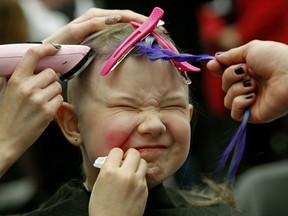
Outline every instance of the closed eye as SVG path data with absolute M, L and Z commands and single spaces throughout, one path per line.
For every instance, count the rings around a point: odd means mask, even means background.
M 161 109 L 168 110 L 182 110 L 180 111 L 186 110 L 187 107 L 183 105 L 177 104 L 173 105 L 170 105 L 162 106 Z
M 119 110 L 130 111 L 135 111 L 139 112 L 139 109 L 138 108 L 134 106 L 121 104 L 122 105 L 118 105 L 114 106 L 114 108 L 118 108 Z

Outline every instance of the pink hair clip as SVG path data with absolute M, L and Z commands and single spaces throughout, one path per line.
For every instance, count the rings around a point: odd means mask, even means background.
M 100 75 L 104 76 L 117 67 L 117 66 L 129 53 L 133 47 L 138 41 L 142 40 L 150 34 L 156 38 L 160 42 L 163 47 L 172 51 L 176 53 L 180 53 L 171 45 L 160 35 L 154 31 L 155 28 L 160 21 L 164 14 L 164 12 L 160 7 L 155 7 L 150 15 L 146 21 L 142 24 L 137 23 L 135 22 L 131 22 L 132 25 L 137 28 L 117 49 L 111 56 L 106 63 L 101 71 Z M 200 69 L 191 65 L 187 62 L 179 62 L 172 60 L 174 64 L 180 72 L 191 71 L 196 72 L 200 71 Z
M 147 20 L 134 31 L 117 49 L 108 60 L 102 70 L 100 74 L 100 75 L 104 76 L 117 67 L 117 66 L 125 57 L 129 52 L 135 43 L 144 38 L 149 34 L 150 34 L 152 30 L 156 27 L 158 23 L 163 16 L 164 15 L 164 11 L 160 8 L 159 7 L 155 7 L 150 15 Z
M 192 65 L 185 61 L 186 62 L 179 62 L 172 59 L 171 60 L 177 69 L 181 72 L 191 71 L 194 72 L 199 72 L 200 70 L 200 69 Z M 164 49 L 168 49 L 172 51 L 177 54 L 179 54 L 179 53 L 173 46 L 169 44 L 167 40 L 165 39 L 159 34 L 153 30 L 152 30 L 150 34 L 158 40 L 163 47 Z M 136 27 L 140 26 L 140 24 L 135 22 L 131 22 L 132 25 Z

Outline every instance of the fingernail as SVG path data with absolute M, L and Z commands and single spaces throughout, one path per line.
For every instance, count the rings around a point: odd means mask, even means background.
M 252 99 L 254 97 L 253 93 L 249 93 L 251 94 L 247 94 L 245 97 L 245 99 Z
M 52 44 L 56 49 L 60 49 L 61 47 L 61 45 L 57 43 L 52 43 Z
M 248 79 L 250 80 L 246 80 L 243 82 L 243 86 L 246 87 L 250 87 L 252 84 L 252 80 Z
M 217 51 L 215 55 L 220 55 L 224 53 L 223 51 L 219 51 L 218 53 Z
M 239 66 L 234 70 L 236 75 L 240 75 L 244 73 L 244 70 L 242 65 Z
M 119 15 L 111 15 L 113 16 L 109 16 L 105 17 L 105 24 L 114 24 L 121 20 L 121 16 Z

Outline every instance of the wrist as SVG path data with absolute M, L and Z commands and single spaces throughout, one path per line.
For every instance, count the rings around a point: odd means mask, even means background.
M 4 175 L 4 174 L 17 160 L 21 155 L 19 149 L 17 149 L 15 144 L 9 140 L 9 141 L 1 139 L 0 140 L 0 146 L 1 144 L 0 151 L 0 177 Z

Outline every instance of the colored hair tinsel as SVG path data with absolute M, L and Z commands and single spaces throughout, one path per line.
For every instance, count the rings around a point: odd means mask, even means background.
M 158 60 L 159 59 L 170 60 L 172 59 L 179 62 L 188 61 L 197 61 L 201 62 L 202 61 L 206 61 L 214 59 L 214 57 L 207 54 L 193 55 L 184 53 L 180 54 L 175 53 L 172 51 L 168 49 L 164 49 L 160 48 L 158 44 L 153 42 L 155 42 L 155 38 L 150 36 L 149 36 L 145 38 L 145 42 L 143 41 L 139 41 L 139 42 L 135 44 L 136 50 L 134 51 L 138 54 L 147 54 L 148 58 L 152 61 Z
M 246 136 L 247 134 L 246 129 L 250 113 L 249 109 L 246 109 L 244 115 L 243 119 L 234 136 L 227 148 L 226 148 L 219 161 L 217 170 L 222 169 L 224 168 L 230 155 L 233 153 L 228 172 L 227 177 L 228 181 L 232 183 L 233 182 L 235 178 L 236 172 L 238 168 L 245 150 Z

